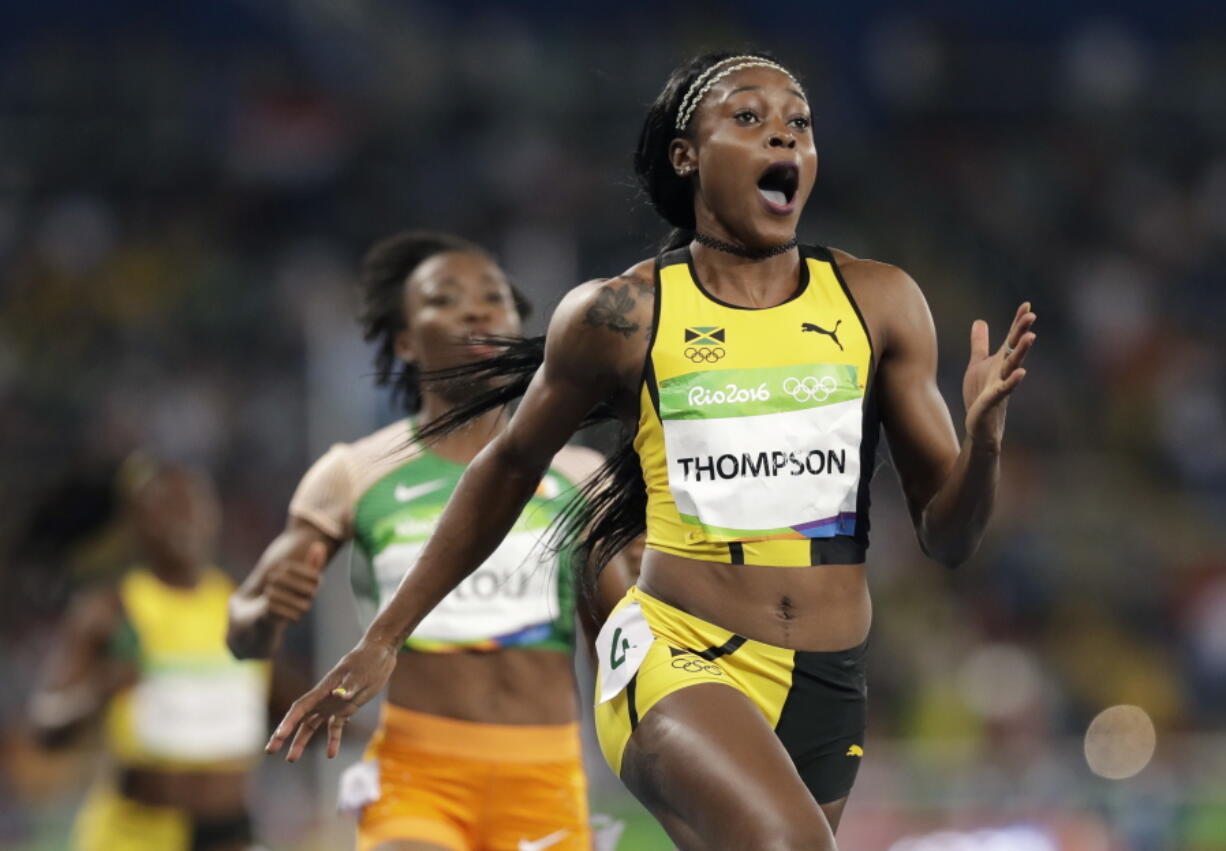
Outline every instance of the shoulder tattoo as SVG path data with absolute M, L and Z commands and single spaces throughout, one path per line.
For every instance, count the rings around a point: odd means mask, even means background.
M 585 324 L 597 328 L 602 328 L 620 334 L 628 339 L 640 329 L 641 325 L 629 317 L 636 304 L 635 290 L 640 298 L 650 295 L 652 286 L 649 282 L 636 278 L 623 275 L 613 279 L 599 290 L 595 303 L 590 306 L 583 320 Z M 622 282 L 622 286 L 616 286 L 617 282 Z

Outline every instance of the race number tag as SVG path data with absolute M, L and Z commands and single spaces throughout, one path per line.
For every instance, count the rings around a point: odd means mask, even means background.
M 359 818 L 366 806 L 379 800 L 381 794 L 379 764 L 376 760 L 365 760 L 348 767 L 342 774 L 339 781 L 338 796 L 338 812 Z
M 638 603 L 631 602 L 611 615 L 602 628 L 596 642 L 599 665 L 599 690 L 596 703 L 603 703 L 611 699 L 623 690 L 642 663 L 655 638 Z
M 615 851 L 626 826 L 625 821 L 603 814 L 592 814 L 590 822 L 593 838 L 593 851 Z

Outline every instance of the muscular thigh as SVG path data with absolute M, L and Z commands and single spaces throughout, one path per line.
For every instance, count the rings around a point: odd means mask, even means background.
M 782 744 L 759 711 L 742 692 L 723 684 L 703 683 L 666 695 L 643 717 L 631 735 L 622 760 L 621 780 L 653 813 L 680 848 L 761 851 L 772 849 L 834 849 L 833 835 L 827 817 L 806 788 Z

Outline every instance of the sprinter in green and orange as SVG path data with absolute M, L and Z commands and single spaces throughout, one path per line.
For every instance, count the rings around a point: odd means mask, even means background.
M 577 484 L 602 463 L 599 454 L 580 447 L 559 447 L 505 540 L 466 581 L 449 594 L 399 647 L 380 726 L 364 762 L 350 770 L 342 784 L 344 803 L 360 812 L 358 849 L 514 850 L 547 837 L 556 851 L 590 848 L 585 778 L 581 761 L 572 655 L 575 644 L 575 609 L 570 570 L 542 539 Z M 479 360 L 492 353 L 484 338 L 518 336 L 526 306 L 488 252 L 470 242 L 444 234 L 404 232 L 377 243 L 365 258 L 361 280 L 366 338 L 377 345 L 378 380 L 396 388 L 409 416 L 365 437 L 332 447 L 305 475 L 290 503 L 288 524 L 232 599 L 230 644 L 240 657 L 272 654 L 285 626 L 305 615 L 312 602 L 322 569 L 342 542 L 354 540 L 369 567 L 354 571 L 354 593 L 370 619 L 390 600 L 404 575 L 415 563 L 470 460 L 504 428 L 507 413 L 495 409 L 463 430 L 425 447 L 415 434 L 484 388 L 472 382 L 419 382 L 419 375 Z

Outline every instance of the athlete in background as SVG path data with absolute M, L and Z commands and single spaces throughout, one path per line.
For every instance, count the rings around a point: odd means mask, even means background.
M 444 599 L 399 648 L 380 725 L 363 766 L 346 774 L 352 805 L 366 801 L 359 822 L 358 848 L 383 851 L 547 848 L 590 849 L 585 779 L 580 757 L 578 706 L 572 670 L 575 609 L 569 568 L 541 540 L 576 485 L 601 464 L 600 455 L 588 449 L 561 446 L 541 474 L 511 533 L 469 578 Z M 443 234 L 403 232 L 375 244 L 365 259 L 361 276 L 364 337 L 377 345 L 377 381 L 395 388 L 410 416 L 352 443 L 335 445 L 308 470 L 290 503 L 288 523 L 231 600 L 230 645 L 241 658 L 273 653 L 283 629 L 309 611 L 324 567 L 343 541 L 354 540 L 370 567 L 353 575 L 355 594 L 372 616 L 391 598 L 404 574 L 414 564 L 466 466 L 505 426 L 506 414 L 498 409 L 428 447 L 414 441 L 416 429 L 427 426 L 484 388 L 471 382 L 419 382 L 419 373 L 448 369 L 492 354 L 482 338 L 519 336 L 526 306 L 488 253 L 471 242 Z
M 60 635 L 49 654 L 31 705 L 32 722 L 41 741 L 50 747 L 62 744 L 102 717 L 105 745 L 112 767 L 89 794 L 75 825 L 73 847 L 79 851 L 237 851 L 254 847 L 246 797 L 248 775 L 259 755 L 268 712 L 268 665 L 234 660 L 225 645 L 227 601 L 234 583 L 209 560 L 219 524 L 219 507 L 210 481 L 198 472 L 135 455 L 121 467 L 120 488 L 143 559 L 114 584 L 80 593 L 72 603 Z

